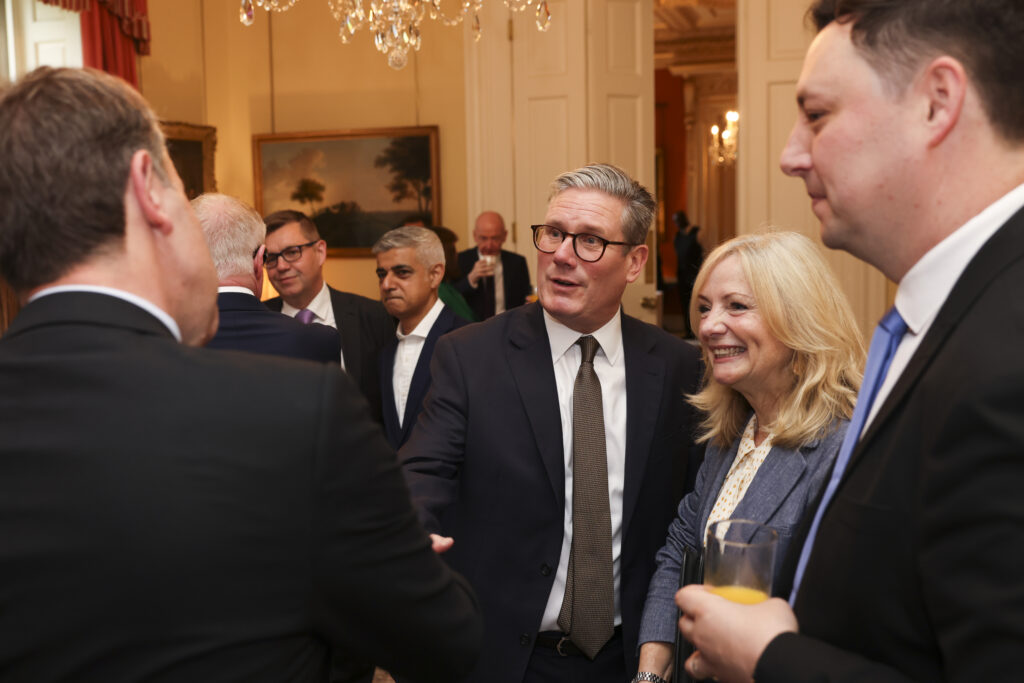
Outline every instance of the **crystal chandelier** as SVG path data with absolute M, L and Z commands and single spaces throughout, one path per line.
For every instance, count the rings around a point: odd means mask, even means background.
M 738 112 L 730 110 L 725 113 L 725 125 L 721 129 L 718 124 L 712 125 L 710 130 L 711 138 L 708 150 L 713 163 L 720 166 L 730 165 L 736 161 L 738 146 L 738 124 L 739 116 Z
M 478 13 L 483 5 L 483 0 L 458 0 L 458 8 L 451 16 L 442 11 L 442 0 L 326 0 L 330 13 L 340 24 L 339 36 L 342 43 L 348 44 L 359 29 L 366 28 L 372 35 L 376 48 L 386 56 L 389 66 L 397 70 L 406 66 L 409 49 L 419 51 L 421 42 L 420 24 L 426 16 L 447 26 L 456 26 L 468 16 L 472 16 L 471 26 L 476 42 L 482 37 Z M 255 7 L 260 7 L 267 11 L 283 12 L 295 5 L 299 0 L 241 0 L 240 22 L 248 27 L 255 22 Z M 546 0 L 504 0 L 505 5 L 515 12 L 523 11 L 535 5 L 535 20 L 538 31 L 545 32 L 550 24 L 551 16 Z

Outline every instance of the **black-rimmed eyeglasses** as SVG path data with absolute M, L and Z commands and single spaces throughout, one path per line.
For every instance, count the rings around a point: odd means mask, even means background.
M 534 246 L 543 253 L 554 253 L 566 238 L 572 237 L 574 251 L 577 257 L 586 262 L 595 262 L 601 259 L 608 245 L 637 246 L 628 242 L 607 240 L 599 236 L 587 233 L 581 233 L 573 234 L 552 226 L 540 224 L 542 225 L 532 225 Z
M 303 248 L 315 245 L 319 240 L 314 240 L 303 244 L 289 246 L 278 252 L 265 252 L 264 257 L 264 262 L 267 267 L 276 267 L 279 257 L 290 263 L 298 260 L 301 256 Z

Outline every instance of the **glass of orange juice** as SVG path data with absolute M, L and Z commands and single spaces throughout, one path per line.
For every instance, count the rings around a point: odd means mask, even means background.
M 767 600 L 771 593 L 778 533 L 775 529 L 754 521 L 738 519 L 717 521 L 708 526 L 705 551 L 704 582 L 715 593 L 732 601 L 745 604 L 753 604 Z

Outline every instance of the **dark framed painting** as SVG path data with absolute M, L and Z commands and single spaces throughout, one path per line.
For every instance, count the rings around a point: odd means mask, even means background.
M 370 249 L 380 236 L 409 218 L 419 217 L 437 226 L 441 222 L 438 126 L 418 126 L 304 133 L 258 134 L 253 136 L 253 152 L 256 208 L 263 215 L 285 209 L 301 210 L 311 217 L 328 247 L 330 255 L 342 256 L 370 255 Z
M 161 127 L 165 135 L 167 147 L 170 157 L 184 185 L 186 194 L 190 200 L 206 192 L 216 192 L 216 183 L 214 165 L 214 160 L 216 145 L 216 127 L 169 121 L 161 121 Z

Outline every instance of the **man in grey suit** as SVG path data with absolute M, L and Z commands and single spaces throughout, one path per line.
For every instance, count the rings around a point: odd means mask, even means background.
M 621 683 L 636 669 L 636 648 L 641 610 L 657 552 L 691 471 L 692 416 L 683 396 L 697 387 L 698 355 L 690 344 L 622 313 L 620 300 L 627 284 L 641 276 L 648 256 L 646 238 L 655 205 L 648 191 L 616 167 L 596 163 L 556 178 L 545 219 L 533 228 L 538 261 L 540 303 L 524 305 L 489 320 L 450 332 L 437 341 L 431 366 L 432 388 L 422 414 L 401 454 L 412 495 L 439 551 L 451 547 L 446 558 L 468 577 L 480 596 L 485 619 L 485 642 L 480 664 L 468 680 L 481 683 L 509 683 L 562 680 Z M 600 558 L 592 566 L 584 558 Z
M 796 567 L 790 605 L 778 598 L 751 607 L 730 603 L 693 586 L 678 593 L 682 633 L 699 648 L 686 665 L 691 675 L 729 681 L 1019 681 L 1024 660 L 1024 419 L 1024 183 L 1024 96 L 1020 68 L 1024 61 L 1024 2 L 1009 0 L 817 0 L 810 11 L 819 32 L 809 48 L 796 90 L 799 115 L 781 159 L 783 171 L 804 180 L 825 243 L 869 262 L 899 284 L 893 309 L 876 331 L 856 409 L 831 479 L 802 545 L 794 540 L 789 558 Z
M 0 342 L 0 676 L 11 681 L 327 681 L 331 653 L 369 658 L 396 672 L 442 682 L 463 675 L 475 662 L 481 626 L 471 591 L 436 556 L 416 519 L 396 461 L 352 381 L 336 366 L 199 348 L 217 329 L 216 272 L 153 112 L 129 84 L 99 71 L 42 67 L 0 93 L 0 272 L 26 303 Z M 261 399 L 269 381 L 289 398 L 272 407 Z

